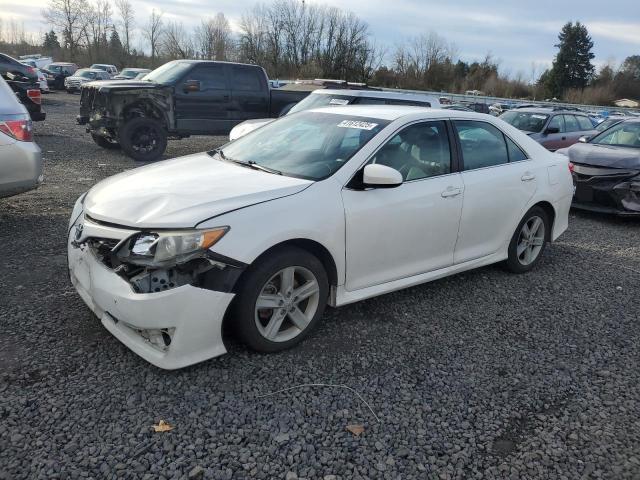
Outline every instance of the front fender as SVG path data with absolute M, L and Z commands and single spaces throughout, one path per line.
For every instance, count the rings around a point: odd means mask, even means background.
M 336 266 L 338 285 L 344 284 L 345 275 L 345 224 L 344 209 L 339 191 L 340 187 L 332 178 L 316 183 L 299 193 L 251 206 L 218 216 L 198 225 L 201 228 L 209 228 L 221 225 L 230 225 L 230 232 L 212 248 L 215 252 L 250 265 L 264 252 L 283 242 L 302 239 L 316 242 L 323 246 L 331 255 Z

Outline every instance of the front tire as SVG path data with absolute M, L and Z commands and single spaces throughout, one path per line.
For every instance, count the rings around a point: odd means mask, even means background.
M 118 142 L 110 140 L 102 136 L 91 133 L 91 137 L 96 144 L 102 148 L 110 150 L 120 149 L 121 148 Z
M 246 272 L 234 303 L 233 318 L 236 331 L 241 340 L 251 348 L 260 352 L 269 353 L 288 349 L 305 339 L 317 324 L 325 309 L 329 288 L 327 274 L 321 262 L 314 256 L 304 250 L 294 247 L 288 247 L 271 253 L 256 265 L 252 265 Z
M 119 135 L 120 144 L 124 152 L 130 157 L 137 161 L 145 161 L 145 162 L 158 160 L 165 152 L 167 144 L 167 134 L 161 123 L 153 119 L 142 117 L 137 117 L 128 121 L 119 131 Z
M 505 263 L 506 268 L 515 273 L 523 273 L 533 269 L 540 260 L 545 249 L 547 241 L 550 235 L 550 224 L 548 216 L 545 210 L 538 206 L 534 206 L 526 213 L 516 229 L 511 240 L 508 251 L 508 258 Z

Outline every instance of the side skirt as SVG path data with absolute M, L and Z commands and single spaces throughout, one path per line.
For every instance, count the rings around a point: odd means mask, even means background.
M 381 284 L 368 287 L 354 291 L 347 291 L 343 285 L 336 288 L 332 293 L 330 300 L 331 306 L 340 306 L 410 287 L 442 278 L 465 271 L 496 263 L 507 259 L 507 251 L 501 251 L 487 256 L 460 264 L 451 266 L 441 269 Z

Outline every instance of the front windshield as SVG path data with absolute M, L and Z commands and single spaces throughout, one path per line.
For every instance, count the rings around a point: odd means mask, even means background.
M 90 79 L 93 79 L 97 77 L 96 72 L 92 72 L 92 71 L 81 69 L 76 72 L 74 76 L 79 77 Z
M 292 107 L 288 114 L 292 114 L 298 112 L 326 106 L 333 106 L 348 105 L 354 100 L 354 96 L 344 95 L 322 94 L 314 94 L 312 93 Z
M 134 70 L 126 69 L 125 69 L 120 72 L 121 77 L 122 76 L 125 76 L 129 78 L 132 78 L 138 75 L 139 72 Z
M 286 116 L 259 129 L 223 147 L 222 151 L 225 159 L 248 163 L 253 161 L 258 165 L 279 171 L 284 175 L 316 180 L 327 178 L 338 170 L 358 151 L 389 123 L 387 120 L 317 112 L 302 112 L 295 115 Z
M 600 145 L 609 145 L 625 147 L 640 148 L 640 122 L 624 122 L 616 125 L 598 135 L 592 139 L 589 143 Z
M 520 130 L 530 132 L 540 132 L 543 128 L 549 116 L 548 115 L 528 112 L 523 112 L 515 110 L 513 110 L 506 112 L 498 117 Z
M 179 79 L 185 72 L 191 68 L 192 64 L 188 62 L 180 61 L 171 61 L 157 68 L 144 76 L 144 81 L 159 83 L 170 83 Z

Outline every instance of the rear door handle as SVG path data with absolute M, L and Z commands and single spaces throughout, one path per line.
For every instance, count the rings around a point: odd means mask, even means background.
M 527 182 L 535 180 L 536 176 L 529 172 L 525 172 L 521 179 L 523 182 Z
M 450 186 L 447 189 L 441 193 L 442 198 L 454 197 L 460 195 L 462 192 L 461 188 Z

